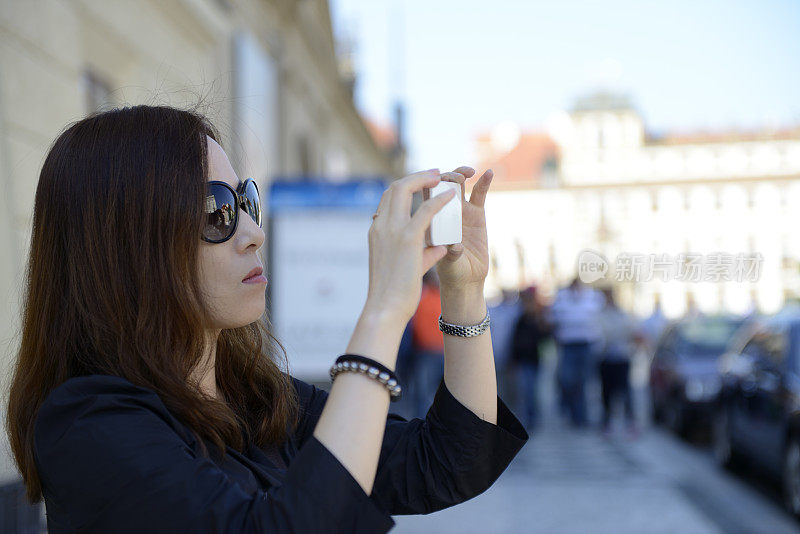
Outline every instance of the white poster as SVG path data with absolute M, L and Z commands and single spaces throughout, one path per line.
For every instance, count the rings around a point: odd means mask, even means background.
M 301 379 L 325 381 L 334 359 L 344 353 L 366 300 L 369 277 L 368 231 L 385 185 L 374 181 L 365 183 L 333 184 L 283 184 L 287 189 L 273 188 L 270 212 L 272 220 L 269 258 L 270 272 L 270 317 L 277 337 L 286 348 L 291 373 Z

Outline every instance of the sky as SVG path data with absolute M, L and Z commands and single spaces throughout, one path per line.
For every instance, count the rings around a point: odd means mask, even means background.
M 800 124 L 800 1 L 678 0 L 667 1 L 509 0 L 330 0 L 335 33 L 353 38 L 357 71 L 356 104 L 364 115 L 389 123 L 393 102 L 400 99 L 406 107 L 406 141 L 409 151 L 408 170 L 476 165 L 473 141 L 477 134 L 493 131 L 499 124 L 516 125 L 523 131 L 544 131 L 551 117 L 571 107 L 576 98 L 601 88 L 626 93 L 643 116 L 648 132 L 655 134 L 766 128 Z

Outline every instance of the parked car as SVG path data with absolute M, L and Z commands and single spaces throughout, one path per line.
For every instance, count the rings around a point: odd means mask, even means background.
M 686 434 L 691 430 L 699 427 L 710 428 L 712 409 L 721 387 L 718 365 L 718 359 L 724 352 L 734 333 L 744 323 L 744 318 L 730 315 L 701 315 L 697 317 L 677 321 L 669 325 L 660 337 L 654 352 L 650 372 L 650 391 L 654 419 L 680 434 Z
M 785 505 L 796 516 L 800 516 L 800 312 L 793 310 L 758 322 L 750 326 L 743 341 L 726 353 L 720 360 L 722 386 L 713 417 L 713 453 L 721 465 L 729 466 L 739 460 L 750 461 L 782 482 Z

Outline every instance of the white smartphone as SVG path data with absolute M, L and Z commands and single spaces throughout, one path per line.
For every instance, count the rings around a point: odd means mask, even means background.
M 455 195 L 434 216 L 430 225 L 426 231 L 425 242 L 427 246 L 446 245 L 460 243 L 462 238 L 461 184 L 448 181 L 442 181 L 432 188 L 423 188 L 423 201 L 427 200 L 450 189 L 455 190 Z

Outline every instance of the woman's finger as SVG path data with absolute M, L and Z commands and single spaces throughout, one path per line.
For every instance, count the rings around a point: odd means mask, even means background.
M 493 171 L 489 169 L 481 176 L 472 189 L 469 202 L 474 205 L 483 208 L 485 201 L 493 175 Z
M 435 214 L 443 208 L 445 204 L 455 196 L 455 192 L 452 188 L 446 191 L 438 194 L 422 203 L 413 216 L 409 225 L 410 231 L 417 235 L 424 232 L 430 225 Z
M 441 181 L 448 181 L 460 184 L 461 192 L 461 199 L 464 200 L 465 198 L 465 184 L 466 178 L 464 175 L 457 172 L 446 172 L 441 175 Z
M 401 216 L 405 221 L 409 218 L 414 193 L 421 190 L 426 187 L 433 187 L 441 181 L 438 168 L 415 173 L 407 176 L 390 184 L 390 199 L 387 208 L 391 217 Z
M 468 166 L 461 166 L 459 167 L 453 171 L 462 175 L 467 179 L 471 178 L 475 173 L 474 169 Z

